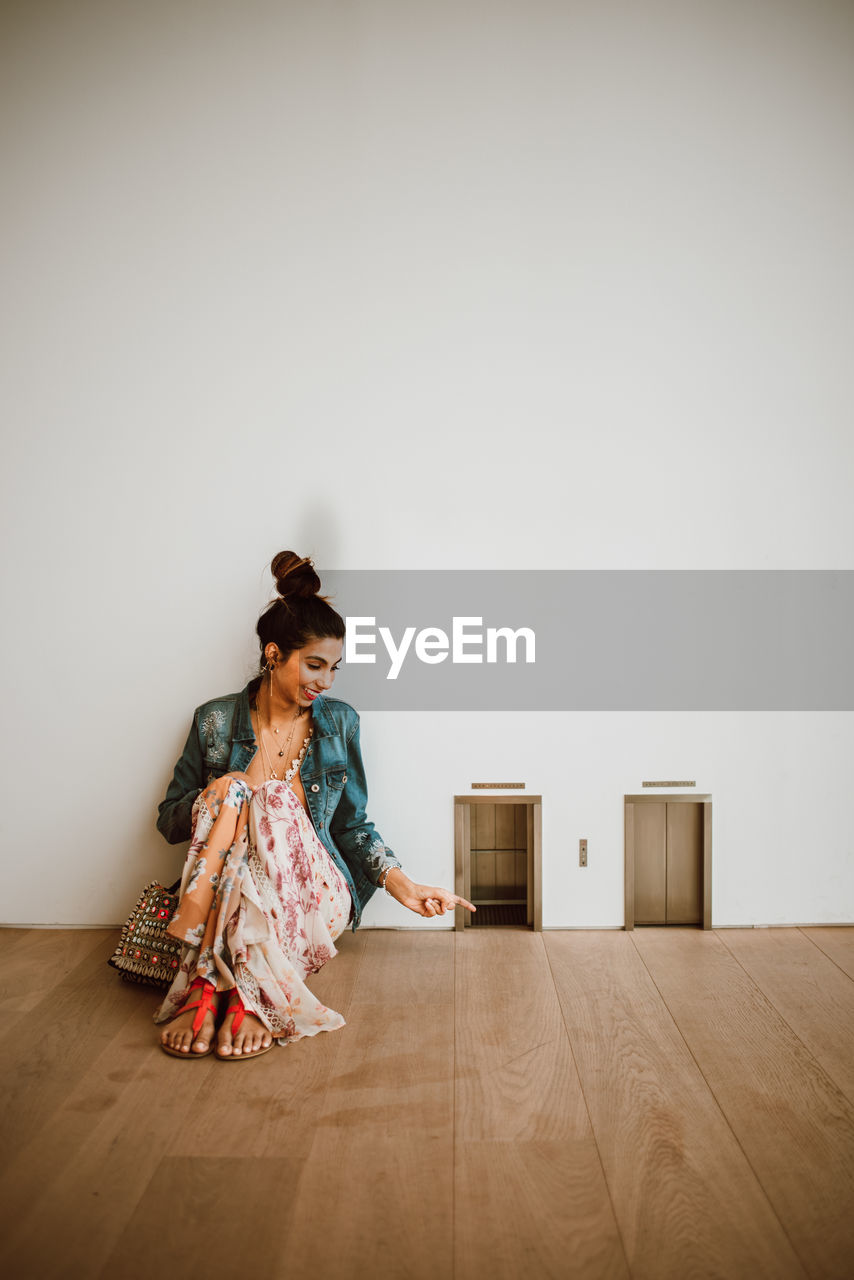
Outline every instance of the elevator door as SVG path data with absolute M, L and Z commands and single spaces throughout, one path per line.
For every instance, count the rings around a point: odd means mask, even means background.
M 703 805 L 699 803 L 670 803 L 664 801 L 634 805 L 634 865 L 635 887 L 634 924 L 701 924 L 703 917 Z
M 461 931 L 471 926 L 501 925 L 542 931 L 542 796 L 528 793 L 523 798 L 459 795 L 454 796 L 455 893 L 473 903 L 477 909 L 473 914 L 459 906 L 455 910 L 455 929 Z

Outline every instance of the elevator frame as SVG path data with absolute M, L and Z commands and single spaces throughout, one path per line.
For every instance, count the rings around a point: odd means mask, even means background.
M 709 931 L 712 927 L 711 912 L 712 898 L 712 794 L 663 793 L 624 795 L 625 901 L 625 930 L 633 930 L 635 926 L 635 853 L 634 830 L 634 805 L 642 803 L 685 803 L 702 804 L 703 811 L 702 864 L 702 929 Z
M 527 858 L 526 881 L 527 905 L 527 925 L 535 932 L 542 932 L 542 795 L 515 794 L 511 795 L 454 795 L 455 868 L 455 894 L 471 901 L 471 805 L 484 804 L 496 805 L 505 804 L 524 805 L 526 809 L 526 840 Z M 455 930 L 463 930 L 470 922 L 470 913 L 459 905 L 455 910 Z

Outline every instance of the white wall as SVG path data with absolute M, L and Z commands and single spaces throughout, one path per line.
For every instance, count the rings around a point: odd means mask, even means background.
M 852 568 L 852 408 L 854 7 L 829 0 L 759 0 L 751 5 L 467 0 L 263 3 L 8 0 L 0 10 L 4 333 L 4 762 L 2 919 L 8 922 L 117 923 L 148 875 L 174 875 L 180 856 L 153 829 L 154 814 L 197 702 L 241 686 L 253 668 L 255 620 L 270 591 L 265 569 L 274 551 L 290 546 L 333 568 Z M 510 772 L 544 795 L 545 924 L 622 924 L 622 796 L 650 776 L 689 776 L 714 797 L 714 924 L 854 920 L 849 784 L 852 713 L 813 714 L 364 714 L 372 818 L 414 875 L 448 880 L 452 872 L 451 796 L 475 779 Z M 367 922 L 418 923 L 390 901 L 374 900 Z M 578 837 L 590 840 L 590 867 L 576 867 Z

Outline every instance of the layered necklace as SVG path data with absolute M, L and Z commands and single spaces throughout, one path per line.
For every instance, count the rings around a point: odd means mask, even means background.
M 273 768 L 264 737 L 264 727 L 261 716 L 260 696 L 255 699 L 259 730 L 259 740 L 269 779 L 283 780 L 288 784 L 299 769 L 313 733 L 313 725 L 309 723 L 309 730 L 296 757 L 290 757 L 289 753 L 298 721 L 303 710 L 297 705 L 287 742 L 281 745 L 277 753 L 279 760 L 290 759 L 291 763 L 288 768 L 283 764 L 276 764 L 281 773 Z M 273 726 L 272 720 L 268 727 L 277 739 L 280 732 L 279 727 Z

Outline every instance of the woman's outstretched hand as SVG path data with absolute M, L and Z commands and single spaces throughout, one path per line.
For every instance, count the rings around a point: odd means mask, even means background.
M 400 868 L 392 867 L 385 880 L 385 886 L 390 894 L 403 905 L 417 914 L 427 917 L 442 915 L 458 906 L 473 912 L 477 908 L 465 899 L 443 888 L 418 884 L 411 881 Z

